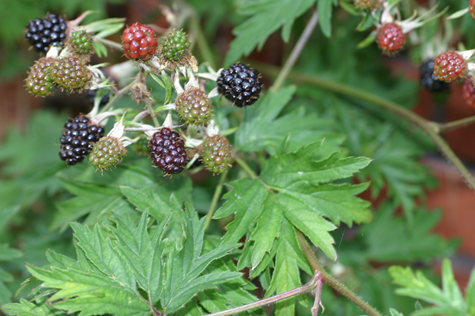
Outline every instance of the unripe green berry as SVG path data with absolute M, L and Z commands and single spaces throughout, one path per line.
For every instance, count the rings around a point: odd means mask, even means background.
M 51 75 L 51 71 L 50 67 L 55 59 L 51 57 L 44 57 L 36 61 L 34 65 L 30 69 L 28 76 L 25 80 L 26 86 L 27 91 L 36 96 L 45 97 L 51 94 L 54 90 L 56 86 L 54 81 Z
M 180 117 L 188 124 L 192 123 L 195 124 L 203 124 L 209 121 L 212 115 L 212 108 L 211 101 L 203 91 L 197 88 L 190 87 L 186 90 L 178 95 L 176 102 L 177 111 Z
M 229 169 L 231 165 L 232 159 L 231 146 L 229 142 L 225 137 L 218 135 L 208 136 L 201 145 L 200 152 L 203 162 L 205 165 L 207 170 L 214 173 L 221 173 Z
M 90 53 L 92 44 L 92 39 L 90 34 L 84 31 L 77 31 L 73 33 L 72 34 L 70 40 L 72 50 L 78 54 L 82 55 L 86 55 Z
M 185 57 L 189 54 L 190 46 L 191 48 L 191 43 L 188 39 L 187 33 L 182 30 L 173 30 L 166 36 L 162 45 L 162 52 L 166 58 L 171 60 L 178 61 Z
M 92 76 L 92 73 L 80 59 L 70 56 L 72 57 L 68 57 L 55 59 L 51 66 L 51 73 L 52 77 L 59 86 L 70 91 L 84 88 L 90 80 Z
M 90 164 L 91 164 L 102 171 L 105 169 L 109 169 L 116 166 L 122 159 L 127 152 L 122 143 L 117 137 L 107 136 L 102 138 L 95 144 L 89 157 Z

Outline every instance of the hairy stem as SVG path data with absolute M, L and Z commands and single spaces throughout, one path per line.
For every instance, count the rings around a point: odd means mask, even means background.
M 434 125 L 435 123 L 435 127 L 439 132 L 445 132 L 462 127 L 475 123 L 475 116 L 471 116 L 466 118 L 450 122 L 444 123 L 437 123 L 433 122 Z
M 209 314 L 206 316 L 223 316 L 236 314 L 245 311 L 253 309 L 270 304 L 278 302 L 283 300 L 300 294 L 307 293 L 313 290 L 317 287 L 319 279 L 321 280 L 319 271 L 316 273 L 310 282 L 305 285 L 299 287 L 289 291 L 267 298 L 248 304 L 217 313 Z
M 227 174 L 228 171 L 226 171 L 221 174 L 218 185 L 217 186 L 214 193 L 209 210 L 207 214 L 207 217 L 205 222 L 204 231 L 206 231 L 210 223 L 216 207 L 218 200 L 221 195 L 222 190 L 224 182 L 226 178 Z
M 313 270 L 318 272 L 321 274 L 323 281 L 330 285 L 333 289 L 337 291 L 372 316 L 383 316 L 378 311 L 349 289 L 343 284 L 337 280 L 332 276 L 324 270 L 311 248 L 303 234 L 300 231 L 296 230 L 297 236 L 301 247 L 307 259 Z
M 289 74 L 294 65 L 313 31 L 317 24 L 318 20 L 318 11 L 315 10 L 310 19 L 303 32 L 292 51 L 289 57 L 286 61 L 275 82 L 274 83 L 272 88 L 274 92 L 278 91 Z
M 437 126 L 418 115 L 393 102 L 356 88 L 337 82 L 333 82 L 314 75 L 309 75 L 290 73 L 289 78 L 295 82 L 308 84 L 323 88 L 329 91 L 346 95 L 366 101 L 395 114 L 403 118 L 419 127 L 429 136 L 439 149 L 458 171 L 472 190 L 475 190 L 475 179 L 472 175 L 456 155 L 450 148 L 443 138 L 438 133 Z M 259 65 L 259 69 L 264 73 L 275 75 L 280 72 L 277 67 L 266 65 Z

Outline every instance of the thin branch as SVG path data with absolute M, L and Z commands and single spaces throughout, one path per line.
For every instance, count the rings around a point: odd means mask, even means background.
M 470 125 L 471 124 L 475 123 L 475 116 L 471 116 L 466 118 L 450 122 L 444 123 L 437 123 L 433 122 L 433 123 L 440 134 L 440 132 L 445 132 Z
M 311 310 L 312 316 L 318 316 L 319 305 L 320 306 L 322 307 L 322 312 L 323 314 L 324 310 L 323 306 L 321 302 L 321 296 L 323 284 L 323 282 L 322 278 L 319 278 L 317 281 L 317 286 L 315 292 L 314 306 L 313 306 Z
M 272 88 L 274 92 L 278 91 L 289 74 L 301 53 L 318 22 L 318 12 L 315 10 L 311 17 L 302 34 L 292 51 L 289 57 L 286 61 L 275 82 Z
M 311 248 L 303 234 L 300 231 L 296 230 L 297 236 L 301 247 L 309 263 L 314 271 L 318 271 L 321 275 L 324 282 L 331 286 L 335 290 L 341 294 L 372 316 L 383 316 L 378 311 L 349 289 L 343 284 L 337 280 L 332 276 L 324 270 Z
M 289 291 L 267 298 L 248 304 L 217 313 L 209 314 L 206 316 L 223 316 L 236 314 L 245 311 L 253 309 L 270 304 L 278 302 L 283 300 L 300 294 L 307 293 L 313 290 L 317 287 L 319 279 L 321 281 L 320 275 L 317 271 L 314 276 L 310 282 L 305 285 L 299 287 Z
M 432 140 L 465 180 L 469 187 L 475 191 L 475 179 L 473 176 L 463 164 L 457 156 L 450 148 L 443 138 L 438 133 L 437 126 L 418 115 L 393 102 L 356 88 L 337 82 L 333 82 L 314 75 L 309 75 L 290 73 L 289 78 L 293 81 L 299 83 L 304 83 L 323 88 L 330 91 L 350 96 L 364 100 L 399 116 L 414 124 L 423 130 Z M 261 72 L 272 75 L 276 75 L 280 70 L 276 67 L 262 64 L 258 66 Z
M 210 223 L 216 207 L 218 200 L 221 195 L 222 190 L 224 182 L 226 178 L 227 174 L 227 169 L 226 171 L 222 173 L 220 177 L 219 182 L 215 190 L 207 216 L 205 223 L 204 230 L 206 231 Z

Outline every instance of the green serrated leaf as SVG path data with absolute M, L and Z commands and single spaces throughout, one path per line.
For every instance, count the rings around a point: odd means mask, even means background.
M 105 45 L 100 42 L 96 41 L 93 41 L 93 47 L 98 57 L 107 57 L 108 53 L 108 51 Z
M 393 316 L 404 316 L 403 314 L 392 308 L 390 308 L 390 315 Z
M 411 297 L 423 300 L 436 306 L 418 310 L 412 314 L 417 315 L 461 315 L 468 315 L 468 307 L 454 278 L 451 265 L 449 259 L 444 259 L 442 266 L 442 290 L 429 280 L 419 271 L 414 274 L 410 268 L 404 268 L 396 266 L 389 267 L 389 271 L 395 283 L 404 287 L 396 289 L 397 294 Z
M 107 276 L 94 272 L 84 272 L 71 268 L 67 269 L 63 269 L 52 267 L 50 271 L 28 265 L 27 268 L 31 274 L 43 282 L 43 287 L 60 289 L 50 298 L 55 308 L 66 310 L 70 313 L 81 311 L 81 315 L 113 314 L 121 316 L 132 315 L 148 315 L 151 309 L 133 291 L 122 286 L 118 282 Z M 122 303 L 127 301 L 127 305 Z
M 2 310 L 7 312 L 9 315 L 26 316 L 56 316 L 65 315 L 67 314 L 60 311 L 53 311 L 45 305 L 39 306 L 26 300 L 22 298 L 19 303 L 13 303 L 7 304 L 2 306 Z
M 296 86 L 290 86 L 280 89 L 277 93 L 269 89 L 263 101 L 253 108 L 248 108 L 244 114 L 244 119 L 239 129 L 235 135 L 235 147 L 242 151 L 256 151 L 264 149 L 271 154 L 275 154 L 282 145 L 285 139 L 289 150 L 295 150 L 303 144 L 312 142 L 316 139 L 321 139 L 326 138 L 327 146 L 333 151 L 338 150 L 337 144 L 343 140 L 341 136 L 329 131 L 323 131 L 324 127 L 328 125 L 328 120 L 319 119 L 315 114 L 308 114 L 301 108 L 279 117 L 280 113 L 289 102 L 296 90 Z
M 295 19 L 307 11 L 310 6 L 314 4 L 315 0 L 262 0 L 255 2 L 249 2 L 242 8 L 241 13 L 251 17 L 232 31 L 237 36 L 233 41 L 225 59 L 225 64 L 231 64 L 237 61 L 244 55 L 248 55 L 257 46 L 261 48 L 269 36 L 279 28 L 284 25 L 285 30 L 282 34 L 288 38 L 283 38 L 288 41 L 289 29 Z

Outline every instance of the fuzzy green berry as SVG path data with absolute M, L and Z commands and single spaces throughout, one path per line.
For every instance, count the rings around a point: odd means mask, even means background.
M 187 33 L 182 30 L 173 30 L 165 37 L 164 42 L 162 46 L 162 52 L 165 56 L 168 59 L 176 61 L 179 61 L 188 55 L 189 55 L 191 43 L 188 39 Z
M 203 124 L 209 121 L 212 115 L 212 106 L 210 100 L 205 93 L 200 89 L 191 87 L 186 90 L 178 95 L 176 102 L 177 111 L 181 118 L 188 124 L 192 123 L 204 125 Z
M 73 51 L 80 55 L 86 55 L 90 53 L 91 52 L 92 42 L 92 38 L 90 34 L 84 31 L 77 31 L 72 33 L 70 40 L 71 47 Z
M 67 90 L 70 91 L 84 88 L 90 80 L 92 76 L 91 72 L 81 60 L 75 57 L 67 57 L 63 58 L 55 59 L 51 66 L 51 73 L 52 77 L 58 85 Z
M 201 146 L 200 153 L 207 170 L 214 173 L 221 173 L 229 169 L 231 165 L 232 159 L 231 146 L 229 142 L 225 137 L 218 135 L 213 135 L 215 136 L 210 136 L 205 139 Z
M 36 96 L 45 97 L 51 94 L 54 90 L 56 85 L 51 75 L 50 67 L 55 59 L 51 57 L 44 57 L 36 61 L 34 65 L 30 69 L 28 76 L 25 80 L 26 86 L 27 91 Z
M 124 147 L 122 142 L 118 138 L 110 136 L 107 136 L 102 138 L 95 144 L 89 157 L 90 164 L 91 164 L 102 171 L 105 169 L 109 169 L 116 166 L 120 162 L 121 162 L 124 155 L 127 154 L 127 150 Z

